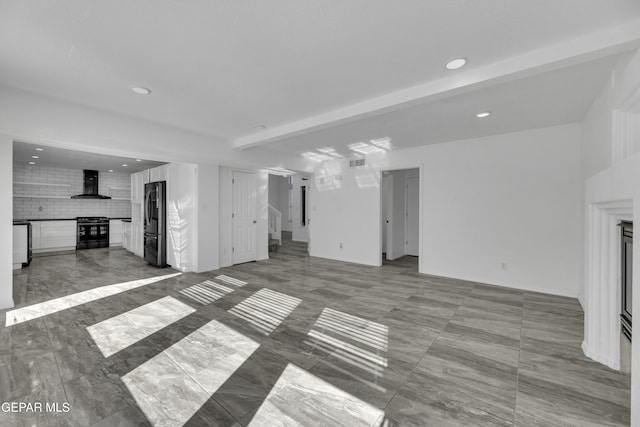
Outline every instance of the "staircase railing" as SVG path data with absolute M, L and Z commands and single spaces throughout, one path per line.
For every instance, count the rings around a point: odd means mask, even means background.
M 273 239 L 277 239 L 279 245 L 282 245 L 282 213 L 273 207 L 274 206 L 269 205 L 268 222 L 269 232 Z

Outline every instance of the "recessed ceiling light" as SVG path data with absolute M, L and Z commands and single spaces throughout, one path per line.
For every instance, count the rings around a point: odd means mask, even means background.
M 486 112 L 481 112 L 477 114 L 476 113 L 476 117 L 480 118 L 484 118 L 490 116 L 491 114 L 491 112 L 489 111 L 484 111 Z
M 466 64 L 466 59 L 464 58 L 457 58 L 448 62 L 445 67 L 449 70 L 455 70 L 460 68 Z
M 109 172 L 115 172 L 111 169 L 109 170 L 107 171 Z
M 140 159 L 136 159 L 136 162 L 140 162 L 143 160 Z
M 44 151 L 44 149 L 42 148 L 35 148 L 36 151 Z
M 29 164 L 31 165 L 35 165 L 36 163 L 32 161 L 30 161 Z
M 127 164 L 122 164 L 123 167 L 127 167 L 129 165 Z
M 37 159 L 40 157 L 36 155 L 33 155 L 32 158 Z
M 151 93 L 151 90 L 147 89 L 149 88 L 139 87 L 132 87 L 131 90 L 135 93 L 141 95 L 147 95 Z

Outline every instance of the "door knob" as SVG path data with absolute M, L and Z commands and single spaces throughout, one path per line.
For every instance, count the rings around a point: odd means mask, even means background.
M 255 220 L 253 220 L 253 223 L 255 224 L 258 222 Z

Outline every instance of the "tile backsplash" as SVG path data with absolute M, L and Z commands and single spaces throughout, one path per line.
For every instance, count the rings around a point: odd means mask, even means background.
M 130 188 L 130 175 L 117 173 L 99 172 L 99 194 L 113 197 L 106 200 L 92 199 L 86 200 L 69 198 L 73 195 L 81 194 L 83 190 L 83 170 L 19 165 L 14 165 L 13 174 L 13 215 L 14 219 L 53 219 L 72 218 L 83 216 L 131 217 Z

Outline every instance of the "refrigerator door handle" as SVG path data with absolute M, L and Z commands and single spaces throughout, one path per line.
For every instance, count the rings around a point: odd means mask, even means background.
M 151 223 L 151 215 L 150 217 L 151 211 L 150 213 L 151 208 L 150 203 L 151 199 L 150 196 L 150 192 L 146 192 L 145 197 L 145 218 L 146 222 L 145 227 L 146 229 L 147 225 Z

